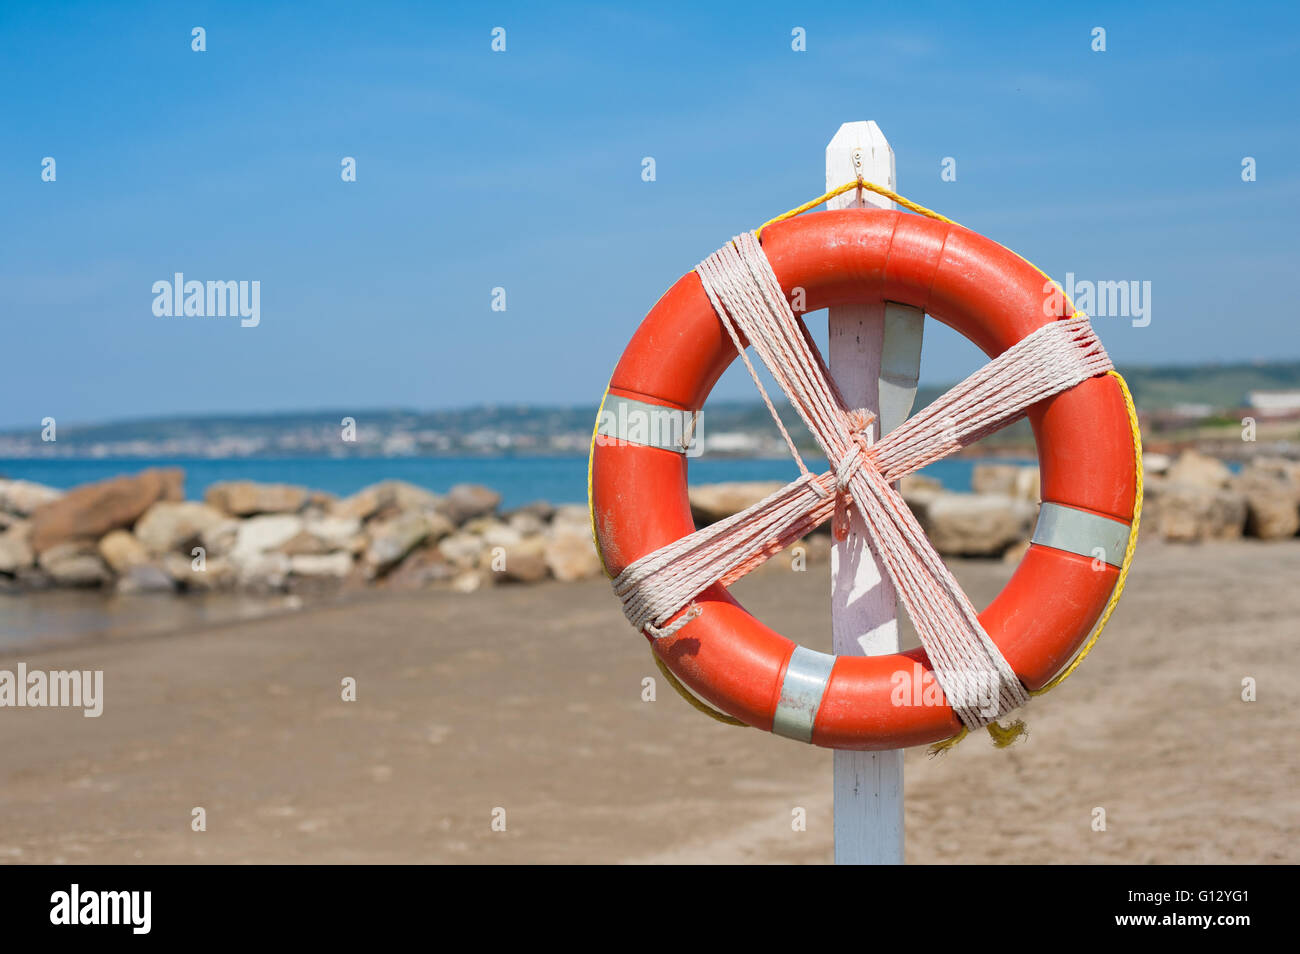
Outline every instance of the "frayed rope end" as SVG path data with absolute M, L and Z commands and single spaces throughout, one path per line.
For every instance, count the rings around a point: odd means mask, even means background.
M 951 738 L 932 744 L 928 750 L 929 757 L 934 758 L 944 754 L 961 742 L 969 733 L 967 729 L 963 726 L 959 732 Z
M 1027 735 L 1027 727 L 1021 719 L 1004 726 L 996 722 L 991 722 L 985 727 L 995 747 L 1001 749 L 1009 747 Z M 957 734 L 948 739 L 932 744 L 927 751 L 930 758 L 946 754 L 969 735 L 969 730 L 963 726 Z
M 1009 747 L 1027 734 L 1026 724 L 1020 719 L 1008 725 L 1004 726 L 995 721 L 990 723 L 985 727 L 995 747 L 1001 749 Z

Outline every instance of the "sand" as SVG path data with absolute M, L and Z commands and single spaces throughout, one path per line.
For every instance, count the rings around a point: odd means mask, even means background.
M 692 711 L 660 681 L 656 702 L 642 702 L 642 679 L 656 675 L 644 644 L 628 629 L 604 581 L 501 588 L 469 595 L 427 593 L 309 609 L 261 620 L 1 656 L 0 668 L 104 669 L 106 709 L 98 720 L 71 709 L 1 709 L 0 862 L 311 862 L 827 862 L 831 856 L 831 753 L 766 734 L 714 724 Z M 908 862 L 1300 862 L 1294 745 L 1300 666 L 1296 651 L 1300 542 L 1179 547 L 1143 542 L 1126 599 L 1097 652 L 1067 684 L 1028 708 L 1029 739 L 1003 752 L 974 737 L 943 758 L 907 753 L 906 849 Z M 816 648 L 829 648 L 826 566 L 798 574 L 778 565 L 736 587 L 737 596 L 770 624 Z M 1002 563 L 956 561 L 954 567 L 978 606 L 990 599 L 1010 572 Z M 1241 701 L 1241 681 L 1256 678 L 1258 701 Z M 341 701 L 343 678 L 356 678 L 357 702 Z M 195 806 L 206 811 L 206 832 L 190 830 Z M 807 831 L 791 830 L 795 808 L 806 809 Z M 1092 830 L 1096 807 L 1106 811 L 1106 831 Z M 494 809 L 505 809 L 505 831 L 493 831 Z

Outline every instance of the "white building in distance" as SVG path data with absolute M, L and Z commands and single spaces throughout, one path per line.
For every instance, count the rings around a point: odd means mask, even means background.
M 1262 416 L 1287 416 L 1300 413 L 1300 389 L 1253 391 L 1247 395 L 1248 404 Z

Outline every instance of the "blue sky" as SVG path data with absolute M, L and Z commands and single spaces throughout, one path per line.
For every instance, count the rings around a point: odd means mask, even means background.
M 1056 277 L 1152 282 L 1151 325 L 1098 318 L 1098 331 L 1117 362 L 1154 364 L 1300 357 L 1295 311 L 1276 297 L 1297 275 L 1299 18 L 1295 5 L 1066 5 L 832 4 L 636 5 L 495 4 L 476 9 L 376 2 L 336 4 L 0 4 L 0 311 L 6 348 L 0 427 L 199 412 L 596 401 L 630 333 L 665 288 L 728 237 L 820 192 L 825 144 L 843 120 L 876 119 L 895 148 L 901 192 L 1017 250 Z M 154 316 L 152 285 L 180 270 L 187 278 L 261 281 L 261 324 Z M 929 383 L 951 382 L 976 367 L 980 355 L 954 334 L 930 324 L 922 373 Z M 748 396 L 753 384 L 733 367 L 717 394 Z M 340 180 L 341 157 L 357 158 L 357 182 Z M 957 159 L 957 181 L 940 181 L 942 157 Z M 656 158 L 657 181 L 641 181 L 641 157 Z M 1241 181 L 1242 157 L 1256 158 L 1258 181 Z M 489 309 L 494 286 L 507 288 L 507 311 Z M 207 52 L 190 50 L 192 27 L 206 29 Z M 494 26 L 506 28 L 507 52 L 490 51 Z M 40 181 L 44 156 L 56 158 L 57 181 Z M 793 27 L 807 30 L 807 52 L 791 51 Z M 1094 26 L 1106 28 L 1107 52 L 1090 49 Z

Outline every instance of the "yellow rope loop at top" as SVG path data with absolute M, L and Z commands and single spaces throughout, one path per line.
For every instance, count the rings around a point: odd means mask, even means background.
M 882 186 L 859 178 L 835 188 L 816 198 L 765 222 L 755 230 L 755 235 L 760 237 L 763 230 L 768 226 L 800 215 L 850 190 L 862 189 L 878 194 L 915 213 L 949 224 L 958 225 L 959 223 L 908 199 Z

